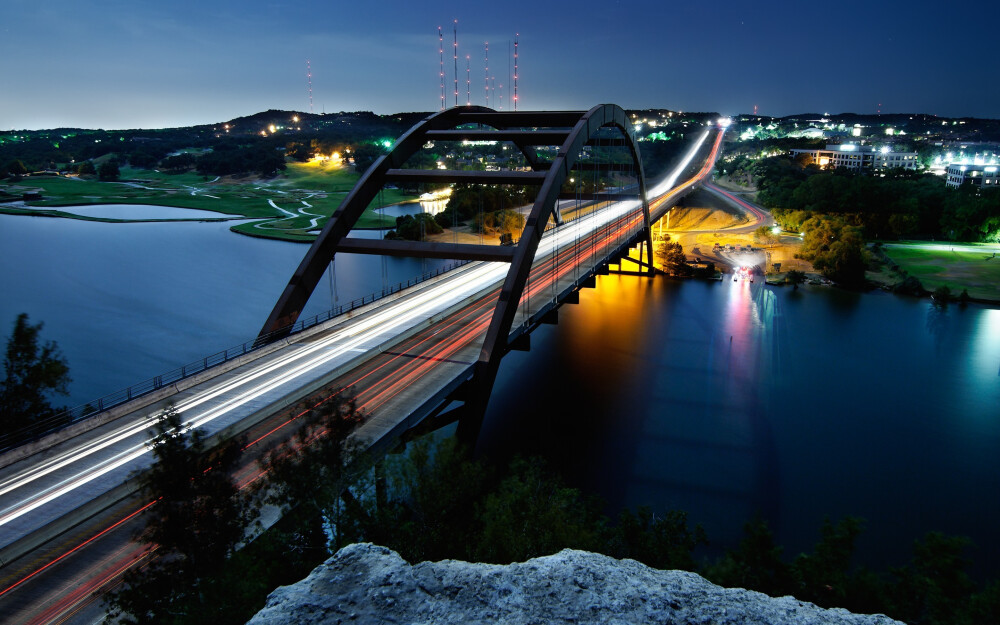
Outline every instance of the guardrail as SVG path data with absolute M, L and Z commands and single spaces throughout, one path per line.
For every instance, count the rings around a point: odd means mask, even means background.
M 256 337 L 251 340 L 208 356 L 86 403 L 69 409 L 20 429 L 0 436 L 0 452 L 28 443 L 97 414 L 244 355 L 267 344 L 266 337 Z M 300 332 L 415 285 L 467 264 L 472 261 L 456 261 L 421 275 L 335 307 L 306 319 L 301 319 L 291 326 L 277 330 L 271 334 L 285 336 Z

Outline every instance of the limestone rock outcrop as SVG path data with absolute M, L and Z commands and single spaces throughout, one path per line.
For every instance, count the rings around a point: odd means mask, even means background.
M 566 550 L 554 555 L 503 566 L 447 560 L 410 565 L 393 551 L 370 544 L 353 544 L 342 549 L 301 582 L 272 591 L 265 606 L 247 625 L 426 624 L 510 624 L 561 623 L 615 625 L 636 624 L 779 624 L 894 625 L 900 623 L 883 615 L 857 615 L 842 609 L 823 609 L 792 597 L 772 598 L 752 590 L 719 588 L 693 572 L 655 570 L 632 560 L 621 560 L 582 551 Z

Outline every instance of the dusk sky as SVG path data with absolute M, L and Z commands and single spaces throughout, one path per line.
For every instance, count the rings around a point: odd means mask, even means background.
M 732 114 L 754 110 L 777 116 L 806 112 L 896 112 L 1000 118 L 1000 85 L 995 68 L 996 4 L 977 0 L 954 5 L 926 0 L 837 3 L 720 0 L 712 3 L 619 0 L 471 2 L 423 1 L 284 2 L 276 0 L 177 0 L 155 3 L 131 0 L 1 0 L 0 5 L 0 130 L 72 127 L 115 129 L 169 127 L 218 122 L 270 109 L 309 111 L 305 61 L 311 60 L 314 112 L 369 110 L 379 113 L 438 110 L 440 102 L 437 26 L 444 27 L 449 106 L 453 104 L 452 20 L 458 18 L 460 102 L 465 103 L 465 54 L 471 55 L 472 103 L 484 104 L 483 42 L 490 41 L 490 69 L 507 94 L 507 45 L 520 33 L 519 109 L 582 109 L 609 101 L 627 108 L 664 108 Z

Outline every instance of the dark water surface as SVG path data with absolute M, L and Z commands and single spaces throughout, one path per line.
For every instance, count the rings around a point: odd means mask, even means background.
M 559 325 L 535 332 L 530 353 L 514 352 L 504 360 L 478 450 L 499 459 L 517 453 L 543 455 L 575 485 L 600 494 L 609 502 L 609 511 L 644 504 L 659 512 L 674 508 L 689 511 L 691 521 L 704 525 L 716 551 L 737 545 L 745 522 L 757 513 L 767 520 L 790 556 L 813 546 L 824 517 L 862 516 L 867 526 L 858 544 L 863 561 L 881 568 L 908 560 L 912 541 L 932 529 L 973 538 L 975 561 L 993 577 L 1000 576 L 995 557 L 1000 553 L 1000 343 L 1000 311 L 979 306 L 935 308 L 928 300 L 906 299 L 881 293 L 852 293 L 824 287 L 778 288 L 744 282 L 704 283 L 607 275 L 594 290 L 583 290 L 580 305 L 561 307 Z
M 70 398 L 57 398 L 58 403 L 78 405 L 254 338 L 307 250 L 307 245 L 248 237 L 229 232 L 232 222 L 140 223 L 117 224 L 53 218 L 0 215 L 0 335 L 5 346 L 17 314 L 27 312 L 32 322 L 44 322 L 42 340 L 56 340 L 68 360 L 72 379 Z M 438 261 L 338 254 L 335 286 L 325 274 L 302 316 L 309 316 L 413 277 L 445 263 Z
M 815 287 L 794 290 L 740 282 L 711 283 L 609 276 L 581 294 L 581 305 L 560 308 L 560 323 L 534 333 L 531 352 L 512 352 L 503 362 L 479 449 L 500 458 L 521 452 L 544 455 L 575 484 L 603 495 L 611 510 L 647 503 L 655 510 L 682 509 L 706 528 L 716 550 L 736 545 L 744 523 L 756 513 L 767 519 L 789 556 L 812 547 L 824 517 L 863 516 L 868 524 L 858 547 L 865 561 L 881 568 L 906 561 L 913 541 L 930 529 L 972 537 L 977 562 L 998 578 L 1000 487 L 1000 310 L 978 306 L 935 308 L 928 301 Z M 70 403 L 86 401 L 254 337 L 307 247 L 303 245 L 248 238 L 230 233 L 226 223 L 118 224 L 0 215 L 0 336 L 7 337 L 17 312 L 46 323 L 42 338 L 58 341 L 68 359 L 74 381 Z M 337 260 L 337 300 L 342 303 L 438 266 L 418 260 L 342 255 Z M 325 276 L 306 312 L 314 314 L 331 306 L 331 283 Z

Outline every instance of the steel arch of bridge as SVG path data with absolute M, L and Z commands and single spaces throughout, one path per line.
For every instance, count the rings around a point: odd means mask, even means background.
M 501 111 L 475 106 L 456 107 L 429 116 L 401 136 L 393 146 L 368 169 L 332 216 L 301 261 L 259 334 L 258 345 L 287 336 L 336 252 L 507 262 L 511 263 L 480 354 L 467 407 L 481 418 L 493 385 L 542 235 L 551 217 L 562 224 L 556 201 L 582 150 L 603 128 L 617 128 L 623 137 L 615 143 L 628 148 L 636 175 L 644 220 L 642 237 L 651 253 L 649 205 L 646 196 L 646 184 L 634 131 L 623 108 L 613 104 L 600 104 L 587 111 Z M 385 184 L 394 182 L 448 183 L 455 182 L 540 186 L 517 246 L 510 246 L 355 239 L 347 236 Z M 428 141 L 455 141 L 483 139 L 512 142 L 524 155 L 533 171 L 473 171 L 401 169 L 408 159 Z M 552 161 L 540 161 L 531 147 L 540 145 L 560 145 L 557 155 Z M 495 130 L 458 128 L 475 124 Z

